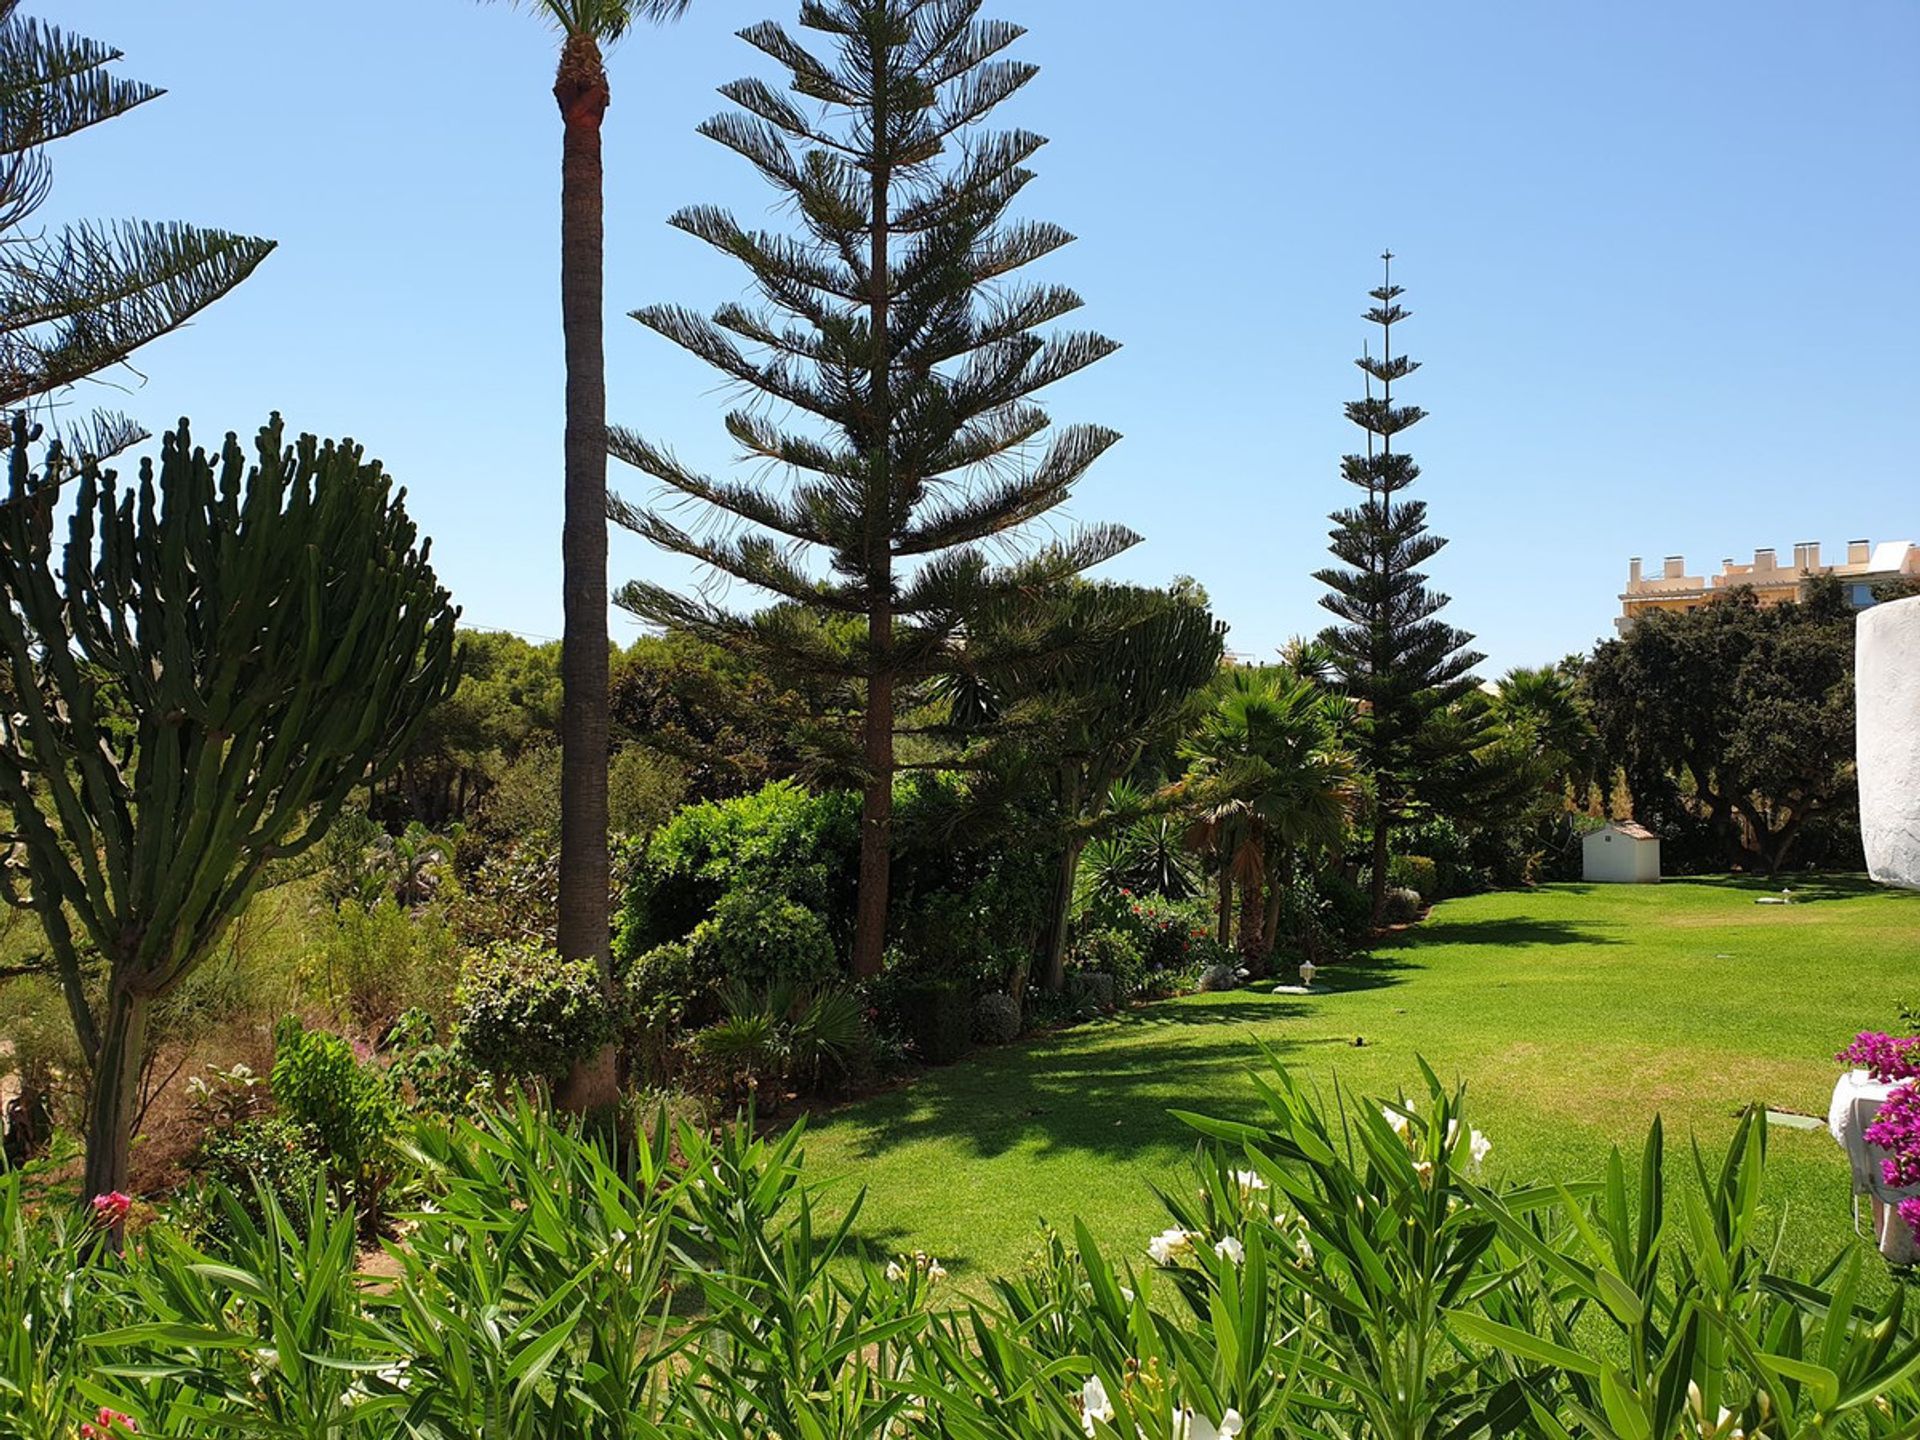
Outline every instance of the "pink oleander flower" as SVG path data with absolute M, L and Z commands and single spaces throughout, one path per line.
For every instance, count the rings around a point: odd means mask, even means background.
M 103 1225 L 116 1226 L 124 1222 L 132 1207 L 131 1197 L 122 1192 L 117 1191 L 107 1194 L 97 1195 L 90 1201 L 95 1221 Z
M 1867 1070 L 1877 1081 L 1890 1082 L 1920 1078 L 1920 1036 L 1893 1037 L 1885 1032 L 1861 1032 L 1836 1056 L 1837 1060 Z
M 99 1410 L 95 1421 L 82 1423 L 79 1428 L 80 1440 L 111 1440 L 117 1429 L 132 1436 L 140 1433 L 137 1423 L 128 1415 L 103 1406 Z

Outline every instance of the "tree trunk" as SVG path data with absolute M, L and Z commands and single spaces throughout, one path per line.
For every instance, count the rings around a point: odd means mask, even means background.
M 1295 860 L 1292 848 L 1284 846 L 1268 861 L 1267 872 L 1272 878 L 1269 885 L 1264 920 L 1261 953 L 1271 969 L 1271 958 L 1277 946 L 1280 917 L 1286 892 L 1293 886 L 1295 874 Z
M 139 1103 L 138 1085 L 146 1044 L 151 999 L 117 978 L 111 985 L 106 1004 L 106 1017 L 90 1080 L 83 1199 L 128 1190 L 131 1140 Z
M 878 975 L 884 963 L 890 872 L 893 760 L 893 676 L 882 672 L 870 680 L 864 728 L 864 756 L 868 773 L 863 792 L 861 838 L 853 960 L 853 972 L 858 979 Z M 891 609 L 883 607 L 870 619 L 870 634 L 886 627 L 890 641 Z
M 1371 923 L 1376 929 L 1381 925 L 1388 885 L 1390 824 L 1383 807 L 1377 809 L 1372 840 L 1372 868 L 1370 888 Z
M 1055 876 L 1055 890 L 1045 944 L 1045 986 L 1050 992 L 1059 993 L 1065 989 L 1065 968 L 1072 902 L 1077 876 L 1077 869 L 1086 841 L 1074 834 L 1065 840 Z
M 1238 929 L 1238 946 L 1242 961 L 1251 972 L 1260 973 L 1263 967 L 1262 921 L 1265 905 L 1262 885 L 1256 880 L 1248 879 L 1241 883 Z
M 884 964 L 890 881 L 894 723 L 892 524 L 890 292 L 890 167 L 878 160 L 870 173 L 871 193 L 868 317 L 872 350 L 868 381 L 875 424 L 869 444 L 865 505 L 870 669 L 863 747 L 866 776 L 863 793 L 861 843 L 852 966 L 856 979 L 878 975 Z M 885 145 L 890 125 L 887 86 L 879 84 L 872 99 L 876 153 Z M 875 76 L 888 73 L 878 32 L 871 36 Z
M 1232 942 L 1231 928 L 1233 899 L 1233 884 L 1230 869 L 1223 863 L 1220 870 L 1217 922 L 1217 941 L 1223 947 L 1230 947 Z
M 1043 956 L 1043 981 L 1049 991 L 1059 993 L 1065 989 L 1065 964 L 1071 914 L 1078 864 L 1086 842 L 1076 828 L 1064 834 L 1055 877 L 1054 892 L 1045 935 Z M 1082 802 L 1081 775 L 1078 765 L 1069 763 L 1061 767 L 1060 798 L 1063 820 L 1072 827 L 1078 821 Z
M 575 34 L 564 45 L 554 91 L 564 122 L 561 210 L 561 299 L 566 370 L 564 466 L 561 827 L 558 893 L 558 948 L 564 958 L 593 960 L 611 1001 L 608 808 L 609 657 L 607 560 L 606 413 L 603 332 L 603 209 L 601 127 L 610 94 L 599 48 L 589 35 Z M 618 1102 L 616 1050 L 610 1042 L 595 1055 L 575 1063 L 560 1090 L 560 1103 L 574 1112 L 605 1111 Z

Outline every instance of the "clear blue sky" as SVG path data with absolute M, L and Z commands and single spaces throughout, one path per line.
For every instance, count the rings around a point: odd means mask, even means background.
M 1002 116 L 1051 136 L 1026 206 L 1082 237 L 1046 268 L 1087 298 L 1083 320 L 1125 343 L 1121 353 L 1051 393 L 1055 419 L 1109 422 L 1127 435 L 1076 495 L 1073 518 L 1124 521 L 1147 539 L 1104 573 L 1158 581 L 1190 573 L 1206 584 L 1238 650 L 1258 654 L 1323 622 L 1311 571 L 1324 563 L 1325 514 L 1348 498 L 1336 465 L 1357 437 L 1339 407 L 1357 392 L 1364 295 L 1389 244 L 1415 318 L 1401 333 L 1423 369 L 1403 393 L 1432 414 L 1411 436 L 1436 530 L 1452 539 L 1432 570 L 1497 670 L 1583 648 L 1609 630 L 1630 555 L 1687 554 L 1693 570 L 1764 545 L 1920 536 L 1911 351 L 1920 323 L 1911 263 L 1920 226 L 1920 5 L 1900 0 L 1817 6 L 1773 0 L 1593 5 L 990 0 L 988 11 L 1030 26 L 1021 51 L 1043 74 Z M 405 482 L 443 574 L 474 624 L 558 634 L 561 392 L 556 265 L 558 144 L 549 37 L 532 15 L 463 0 L 334 0 L 322 6 L 239 0 L 30 0 L 28 9 L 121 46 L 126 73 L 169 87 L 166 98 L 57 148 L 55 214 L 184 218 L 278 238 L 281 247 L 248 285 L 139 359 L 146 382 L 115 402 L 157 429 L 184 412 L 209 436 L 284 411 L 293 427 L 360 438 Z M 661 298 L 708 306 L 741 293 L 741 273 L 662 222 L 679 205 L 716 200 L 759 218 L 773 198 L 742 161 L 693 134 L 721 83 L 756 68 L 735 29 L 797 8 L 791 0 L 700 0 L 677 28 L 641 31 L 615 52 L 607 148 L 610 414 L 713 466 L 729 459 L 714 376 L 623 314 Z M 681 574 L 634 537 L 614 533 L 612 576 Z

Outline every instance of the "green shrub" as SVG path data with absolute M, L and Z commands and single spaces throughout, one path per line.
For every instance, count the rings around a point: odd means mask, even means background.
M 679 940 L 655 947 L 627 963 L 619 974 L 618 1033 L 638 1075 L 651 1084 L 665 1084 L 672 1078 L 675 1050 L 685 1032 L 713 1023 L 721 1014 L 718 980 L 711 968 L 696 961 L 691 944 Z
M 1138 937 L 1124 930 L 1102 926 L 1075 939 L 1070 959 L 1073 969 L 1087 973 L 1107 974 L 1113 978 L 1117 997 L 1132 997 L 1141 990 L 1146 974 L 1145 958 Z
M 613 1015 L 602 991 L 598 970 L 591 960 L 566 961 L 554 951 L 541 946 L 496 944 L 469 954 L 455 999 L 457 1048 L 472 1066 L 499 1076 L 552 1081 L 561 1078 L 573 1062 L 590 1054 L 613 1035 Z
M 203 1182 L 225 1188 L 257 1225 L 265 1222 L 266 1214 L 259 1192 L 267 1193 L 304 1236 L 318 1185 L 330 1176 L 329 1160 L 317 1133 L 310 1126 L 284 1116 L 253 1118 L 230 1128 L 214 1129 L 204 1137 L 188 1168 Z M 232 1229 L 224 1207 L 203 1191 L 189 1199 L 183 1217 L 192 1227 L 217 1237 L 227 1237 Z
M 812 795 L 793 782 L 781 781 L 746 796 L 685 807 L 652 834 L 632 872 L 616 922 L 616 955 L 626 960 L 664 943 L 687 938 L 730 891 L 740 890 L 786 898 L 826 918 L 836 949 L 850 943 L 858 849 L 859 796 L 849 791 Z
M 780 894 L 740 888 L 721 898 L 712 916 L 694 929 L 689 944 L 695 963 L 718 980 L 734 982 L 756 991 L 783 984 L 811 988 L 838 978 L 841 970 L 825 923 L 817 913 Z
M 1327 921 L 1342 940 L 1351 942 L 1366 939 L 1372 928 L 1370 898 L 1366 891 L 1342 873 L 1336 871 L 1323 877 L 1318 887 L 1326 904 Z
M 1158 977 L 1188 969 L 1190 953 L 1195 942 L 1209 937 L 1211 920 L 1206 902 L 1197 900 L 1171 902 L 1159 896 L 1127 896 L 1127 908 L 1122 922 L 1140 945 L 1149 987 L 1161 983 Z
M 1404 887 L 1390 886 L 1386 892 L 1382 916 L 1382 924 L 1395 925 L 1410 924 L 1418 920 L 1423 910 L 1422 897 L 1418 892 Z
M 1440 899 L 1437 863 L 1421 854 L 1394 855 L 1389 862 L 1388 872 L 1390 886 L 1416 891 L 1428 904 Z
M 413 1106 L 444 1116 L 471 1114 L 485 1090 L 488 1077 L 474 1066 L 458 1044 L 443 1038 L 437 1021 L 427 1011 L 416 1009 L 404 1012 L 395 1021 L 386 1039 L 392 1056 L 387 1072 L 395 1083 L 404 1087 Z
M 333 916 L 332 930 L 324 940 L 321 957 L 326 994 L 366 1030 L 378 1032 L 405 1010 L 418 1007 L 436 1015 L 446 1014 L 460 971 L 458 942 L 442 908 L 432 904 L 410 912 L 389 895 L 368 906 L 355 898 L 344 901 Z
M 386 1073 L 375 1064 L 363 1063 L 348 1040 L 332 1033 L 306 1029 L 297 1017 L 286 1017 L 275 1030 L 276 1056 L 270 1079 L 272 1095 L 284 1118 L 312 1132 L 337 1187 L 353 1193 L 364 1210 L 372 1211 L 392 1164 L 392 1143 L 400 1128 L 402 1115 L 395 1088 Z

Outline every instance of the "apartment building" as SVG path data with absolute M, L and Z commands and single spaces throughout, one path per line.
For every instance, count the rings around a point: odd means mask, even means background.
M 1755 550 L 1751 564 L 1724 559 L 1719 573 L 1709 576 L 1687 574 L 1684 556 L 1666 556 L 1658 573 L 1645 574 L 1641 557 L 1631 558 L 1628 586 L 1621 594 L 1622 612 L 1615 625 L 1624 634 L 1639 615 L 1658 610 L 1691 610 L 1738 586 L 1751 586 L 1762 606 L 1798 598 L 1808 577 L 1829 573 L 1839 578 L 1852 605 L 1862 609 L 1873 604 L 1872 587 L 1887 581 L 1905 579 L 1920 582 L 1920 546 L 1904 540 L 1875 543 L 1865 539 L 1846 542 L 1846 560 L 1824 563 L 1820 542 L 1795 544 L 1790 563 L 1782 563 L 1773 547 Z

